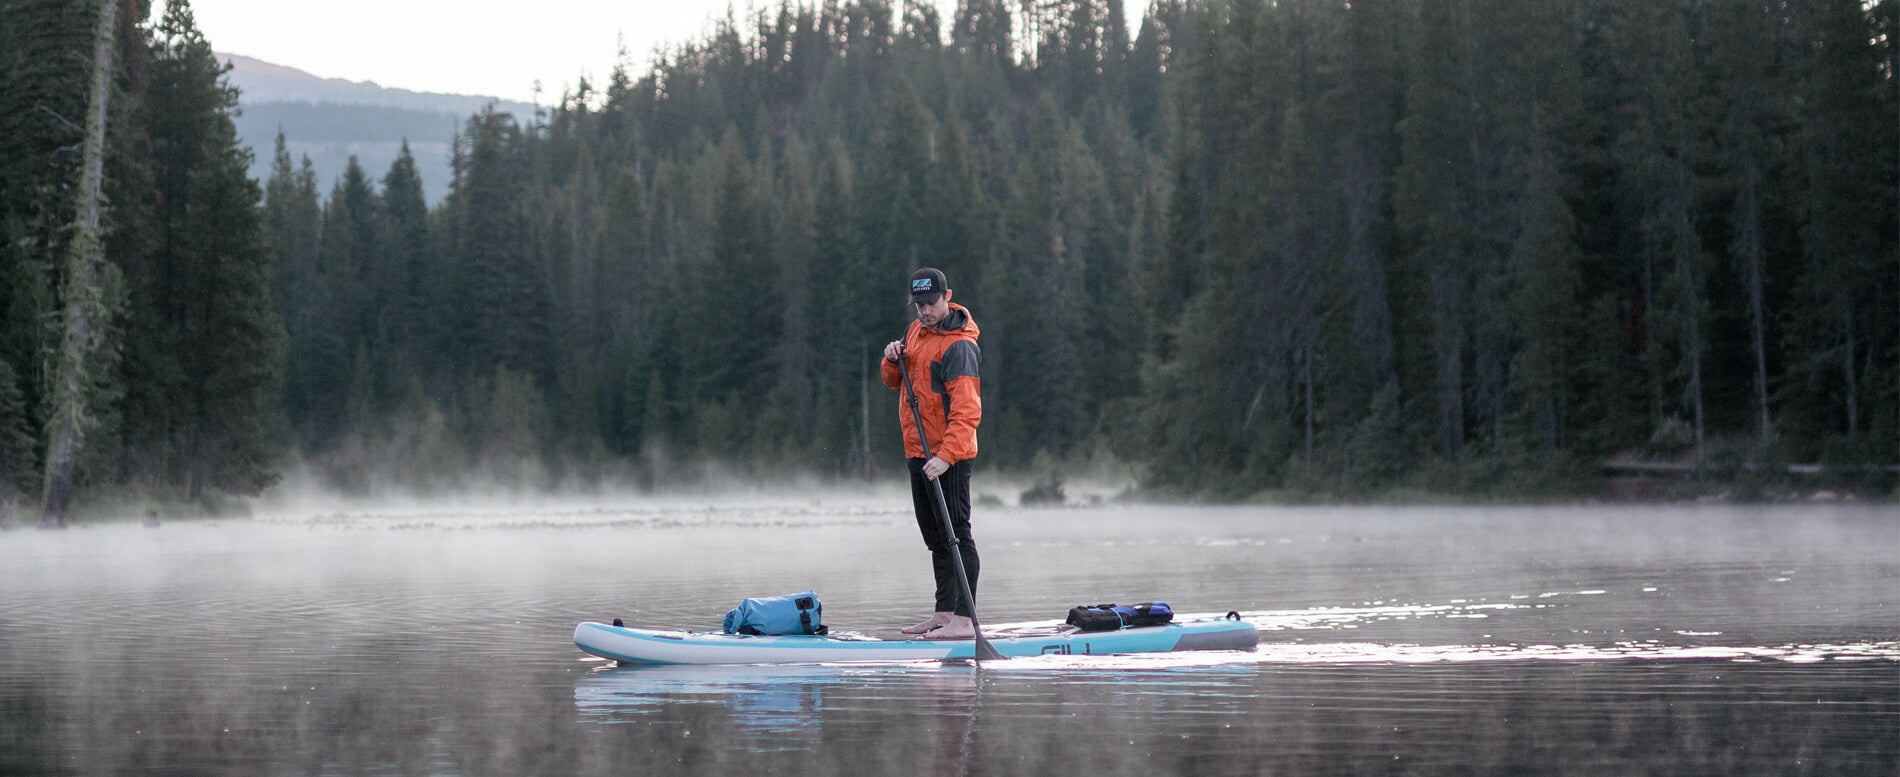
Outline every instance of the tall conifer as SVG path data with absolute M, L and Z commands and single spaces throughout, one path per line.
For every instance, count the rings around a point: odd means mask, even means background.
M 283 372 L 284 330 L 272 301 L 272 255 L 258 185 L 246 176 L 251 155 L 239 145 L 231 118 L 238 96 L 195 24 L 188 3 L 173 2 L 154 32 L 154 59 L 150 98 L 156 184 L 162 195 L 156 216 L 165 229 L 148 277 L 130 279 L 134 295 L 152 295 L 150 303 L 133 307 L 152 318 L 132 325 L 149 336 L 133 342 L 127 357 L 152 364 L 145 372 L 164 379 L 135 389 L 161 392 L 169 404 L 164 451 L 166 484 L 196 502 L 217 493 L 252 496 L 276 481 L 281 442 L 273 433 Z

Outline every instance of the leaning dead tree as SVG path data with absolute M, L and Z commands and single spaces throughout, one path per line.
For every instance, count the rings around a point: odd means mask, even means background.
M 104 249 L 100 233 L 104 206 L 103 175 L 106 130 L 113 69 L 112 56 L 119 0 L 99 0 L 81 167 L 76 196 L 70 244 L 60 272 L 60 343 L 50 387 L 51 409 L 47 423 L 48 440 L 43 497 L 43 527 L 64 527 L 70 502 L 75 463 L 91 416 L 88 405 L 91 359 L 101 345 L 108 312 L 101 278 Z

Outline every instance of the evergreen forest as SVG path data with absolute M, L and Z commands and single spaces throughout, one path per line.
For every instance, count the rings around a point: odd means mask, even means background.
M 1154 0 L 1131 30 L 1121 0 L 961 0 L 953 10 L 914 0 L 795 0 L 728 16 L 700 38 L 578 84 L 532 116 L 488 110 L 468 117 L 455 146 L 450 195 L 427 208 L 413 158 L 323 181 L 278 143 L 268 181 L 253 181 L 231 125 L 238 99 L 183 1 L 154 16 L 149 0 L 0 0 L 0 498 L 62 522 L 71 503 L 133 498 L 205 503 L 258 494 L 292 474 L 347 491 L 447 492 L 484 482 L 529 489 L 610 486 L 662 491 L 719 477 L 835 482 L 899 476 L 898 399 L 874 377 L 880 350 L 911 318 L 902 284 L 915 267 L 940 267 L 982 330 L 982 467 L 991 472 L 1123 471 L 1154 493 L 1200 498 L 1353 499 L 1412 493 L 1535 499 L 1590 491 L 1609 458 L 1669 464 L 1742 498 L 1772 496 L 1800 471 L 1892 494 L 1900 436 L 1900 1 L 1878 0 Z

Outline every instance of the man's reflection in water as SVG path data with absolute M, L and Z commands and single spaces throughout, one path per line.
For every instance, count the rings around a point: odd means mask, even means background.
M 927 772 L 936 777 L 964 777 L 969 774 L 979 749 L 976 733 L 985 673 L 975 665 L 948 668 L 941 674 L 924 680 L 923 685 L 929 687 L 935 697 L 936 708 L 943 721 L 933 759 L 934 768 Z

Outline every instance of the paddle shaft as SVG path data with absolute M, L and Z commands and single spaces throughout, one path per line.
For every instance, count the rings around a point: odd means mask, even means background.
M 927 477 L 934 500 L 934 504 L 950 546 L 950 553 L 975 635 L 975 659 L 980 661 L 1005 658 L 984 638 L 976 613 L 973 592 L 960 551 L 960 542 L 950 518 L 940 479 Z M 900 355 L 899 362 L 904 384 L 906 397 L 926 464 L 933 457 L 924 428 L 918 402 L 913 391 L 908 371 L 907 356 Z

